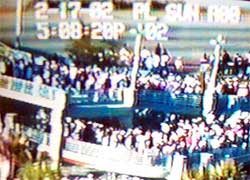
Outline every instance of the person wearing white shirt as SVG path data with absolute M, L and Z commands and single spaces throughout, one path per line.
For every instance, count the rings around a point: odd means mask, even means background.
M 140 53 L 140 55 L 142 59 L 142 61 L 143 61 L 150 56 L 151 56 L 151 52 L 149 50 L 144 47 L 143 48 Z
M 160 57 L 156 54 L 153 53 L 152 56 L 153 60 L 152 64 L 153 64 L 154 69 L 158 68 L 160 64 Z
M 240 82 L 237 92 L 237 96 L 240 97 L 247 97 L 249 95 L 249 91 L 248 84 L 250 83 L 246 82 L 242 82 L 241 84 Z
M 154 57 L 150 56 L 146 58 L 145 61 L 145 66 L 147 70 L 151 71 L 153 67 L 153 58 Z

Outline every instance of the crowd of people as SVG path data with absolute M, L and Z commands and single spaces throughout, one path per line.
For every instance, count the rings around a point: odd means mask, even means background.
M 172 92 L 177 94 L 182 93 L 192 93 L 199 94 L 203 93 L 203 87 L 201 77 L 198 72 L 193 72 L 191 73 L 184 69 L 184 65 L 183 58 L 179 57 L 175 58 L 171 55 L 171 53 L 159 43 L 158 43 L 154 51 L 151 51 L 145 47 L 142 48 L 140 55 L 140 67 L 139 74 L 137 82 L 137 88 L 142 89 L 159 90 Z
M 62 62 L 57 59 L 47 59 L 42 56 L 36 57 L 29 61 L 22 59 L 16 59 L 11 56 L 8 58 L 3 58 L 1 61 L 1 74 L 6 75 L 13 76 L 17 78 L 34 81 L 34 82 L 51 86 L 63 89 L 69 92 L 71 88 L 79 92 L 87 90 L 103 90 L 116 89 L 122 87 L 126 87 L 129 85 L 129 81 L 128 68 L 124 67 L 107 67 L 102 69 L 96 65 L 89 65 L 85 67 L 77 67 L 72 61 L 69 65 Z
M 224 94 L 228 95 L 228 94 L 232 95 L 236 95 L 239 97 L 248 97 L 250 94 L 250 81 L 248 77 L 247 77 L 243 79 L 239 78 L 236 76 L 231 76 L 233 77 L 228 77 L 220 78 L 217 83 L 217 92 L 220 94 Z
M 29 80 L 55 87 L 63 89 L 67 92 L 74 93 L 79 93 L 90 90 L 106 92 L 129 87 L 131 83 L 131 76 L 133 60 L 133 53 L 125 46 L 121 48 L 119 53 L 122 66 L 116 65 L 117 66 L 102 67 L 96 64 L 92 64 L 83 66 L 78 66 L 72 61 L 63 61 L 55 57 L 49 58 L 42 56 L 32 56 L 29 58 L 25 58 L 18 56 L 0 57 L 0 74 L 11 76 L 18 78 Z M 201 59 L 200 67 L 207 67 L 189 72 L 185 72 L 185 64 L 181 57 L 175 58 L 159 43 L 154 50 L 150 50 L 145 47 L 142 48 L 140 55 L 140 64 L 137 76 L 136 86 L 140 91 L 145 89 L 152 90 L 170 91 L 177 94 L 181 93 L 192 94 L 203 94 L 207 84 L 210 79 L 210 72 L 214 58 L 205 54 Z M 217 92 L 224 94 L 235 94 L 241 96 L 248 96 L 250 89 L 249 79 L 250 71 L 250 53 L 247 53 L 243 56 L 237 54 L 233 58 L 224 49 L 221 59 L 222 58 L 219 69 L 219 74 L 217 80 Z M 103 61 L 103 53 L 102 56 L 98 56 L 100 62 Z
M 164 77 L 165 76 L 161 76 L 158 74 L 148 73 L 150 74 L 145 74 L 141 75 L 138 79 L 137 88 L 139 89 L 158 90 L 171 92 L 177 94 L 183 93 L 190 94 L 202 94 L 204 89 L 203 90 L 203 85 L 199 75 L 197 74 L 188 74 L 183 76 L 174 74 L 175 73 L 170 73 Z
M 166 114 L 165 120 L 160 123 L 160 129 L 146 129 L 140 125 L 133 128 L 123 129 L 125 128 L 110 125 L 98 122 L 94 122 L 81 119 L 73 119 L 69 117 L 66 118 L 65 123 L 64 138 L 71 138 L 82 141 L 99 144 L 116 148 L 123 148 L 153 157 L 166 157 L 167 155 L 171 155 L 177 152 L 181 154 L 186 155 L 196 152 L 210 152 L 216 149 L 225 148 L 237 147 L 245 149 L 245 148 L 250 147 L 249 141 L 250 125 L 250 112 L 243 112 L 239 110 L 232 114 L 229 118 L 224 115 L 217 117 L 211 114 L 207 119 L 200 117 L 185 117 L 184 115 L 174 114 Z

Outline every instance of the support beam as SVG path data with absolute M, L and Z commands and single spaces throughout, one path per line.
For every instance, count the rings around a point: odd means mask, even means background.
M 134 94 L 136 90 L 136 85 L 137 75 L 139 70 L 140 60 L 140 51 L 143 38 L 142 32 L 143 30 L 143 25 L 141 24 L 139 24 L 136 36 L 134 48 L 134 53 L 131 76 L 131 80 L 130 87 L 125 91 L 127 91 L 127 95 L 129 95 L 129 97 L 125 97 L 130 99 L 130 103 L 129 103 L 130 105 L 132 100 L 133 104 L 135 104 L 136 99 Z
M 222 35 L 218 35 L 217 39 L 215 40 L 211 40 L 210 44 L 215 45 L 214 53 L 215 57 L 215 59 L 213 63 L 213 66 L 212 71 L 210 76 L 210 80 L 204 93 L 203 102 L 203 112 L 202 112 L 204 117 L 207 117 L 209 113 L 213 113 L 213 108 L 215 104 L 214 100 L 214 96 L 216 87 L 216 80 L 220 62 L 220 56 L 221 46 L 225 43 L 224 39 Z
M 21 34 L 22 30 L 22 10 L 23 0 L 16 0 L 16 40 L 15 44 L 16 48 L 19 48 L 21 44 L 20 39 Z
M 136 88 L 136 82 L 137 74 L 139 69 L 140 59 L 140 51 L 142 39 L 142 36 L 139 32 L 136 37 L 135 43 L 134 52 L 133 67 L 131 75 L 131 83 L 130 87 L 135 90 Z
M 50 118 L 51 131 L 49 139 L 49 150 L 50 148 L 49 155 L 52 160 L 52 167 L 56 169 L 58 169 L 60 164 L 61 146 L 63 129 L 62 120 L 62 111 L 53 109 L 51 112 L 51 120 Z

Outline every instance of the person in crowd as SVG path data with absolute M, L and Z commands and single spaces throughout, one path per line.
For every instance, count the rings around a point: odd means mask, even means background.
M 220 67 L 220 71 L 221 69 L 222 74 L 225 74 L 225 70 L 227 70 L 228 66 L 228 64 L 231 60 L 229 53 L 224 49 L 223 48 L 222 55 L 222 61 Z
M 15 63 L 14 68 L 14 77 L 22 79 L 24 79 L 24 74 L 25 70 L 24 72 L 25 67 L 24 60 L 23 59 L 19 59 L 21 60 L 17 60 Z
M 40 130 L 44 132 L 49 132 L 49 120 L 50 118 L 48 114 L 44 108 L 40 108 L 37 112 L 35 116 L 35 120 L 36 120 L 35 124 L 35 128 Z
M 211 68 L 208 55 L 206 54 L 208 53 L 204 53 L 202 58 L 200 60 L 200 71 L 204 73 L 208 71 L 209 71 L 210 67 Z
M 132 61 L 133 54 L 130 49 L 129 49 L 127 44 L 124 44 L 122 48 L 121 48 L 119 52 L 120 62 L 125 65 L 130 66 L 132 62 L 131 59 Z
M 24 79 L 27 80 L 31 81 L 32 79 L 33 74 L 32 63 L 31 62 L 27 62 L 27 64 L 25 66 L 24 70 L 25 76 L 24 74 Z
M 178 72 L 182 72 L 184 67 L 183 61 L 182 57 L 178 57 L 174 62 L 175 70 Z
M 9 76 L 13 76 L 14 62 L 13 56 L 10 56 L 6 59 L 5 57 L 6 70 L 5 75 Z
M 90 122 L 89 121 L 86 125 L 85 129 L 81 129 L 80 132 L 79 137 L 81 141 L 89 142 L 92 143 L 96 143 L 96 139 L 95 135 L 96 136 L 95 132 L 93 128 L 93 124 Z

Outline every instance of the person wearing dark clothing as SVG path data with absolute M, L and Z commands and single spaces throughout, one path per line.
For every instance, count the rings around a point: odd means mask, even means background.
M 5 75 L 9 76 L 13 76 L 13 63 L 10 61 L 6 61 L 6 70 Z
M 158 43 L 155 50 L 155 54 L 159 56 L 161 56 L 163 53 L 163 49 L 161 47 L 160 43 Z
M 14 69 L 13 76 L 17 78 L 22 78 L 20 79 L 24 78 L 24 64 L 23 60 L 20 60 L 16 62 L 14 66 Z
M 32 64 L 30 63 L 29 62 L 27 66 L 25 66 L 25 70 L 24 68 L 25 72 L 25 79 L 28 80 L 32 80 L 32 75 L 33 77 L 32 73 L 33 75 Z
M 232 94 L 230 95 L 235 94 L 236 94 L 236 91 L 232 84 L 228 84 L 225 89 L 225 93 L 228 94 Z
M 96 143 L 95 132 L 92 128 L 92 125 L 91 124 L 87 124 L 86 128 L 85 129 L 81 129 L 80 134 L 80 140 L 83 141 L 91 143 Z
M 238 54 L 236 58 L 235 59 L 236 69 L 235 67 L 236 71 L 236 74 L 240 74 L 244 75 L 246 71 L 246 62 L 244 58 Z
M 110 76 L 106 79 L 106 80 L 104 84 L 104 91 L 107 92 L 108 92 L 108 91 L 112 86 Z
M 231 60 L 230 56 L 226 50 L 224 48 L 222 55 L 222 59 L 221 70 L 222 74 L 224 74 L 226 69 L 227 69 L 228 65 L 228 64 Z

